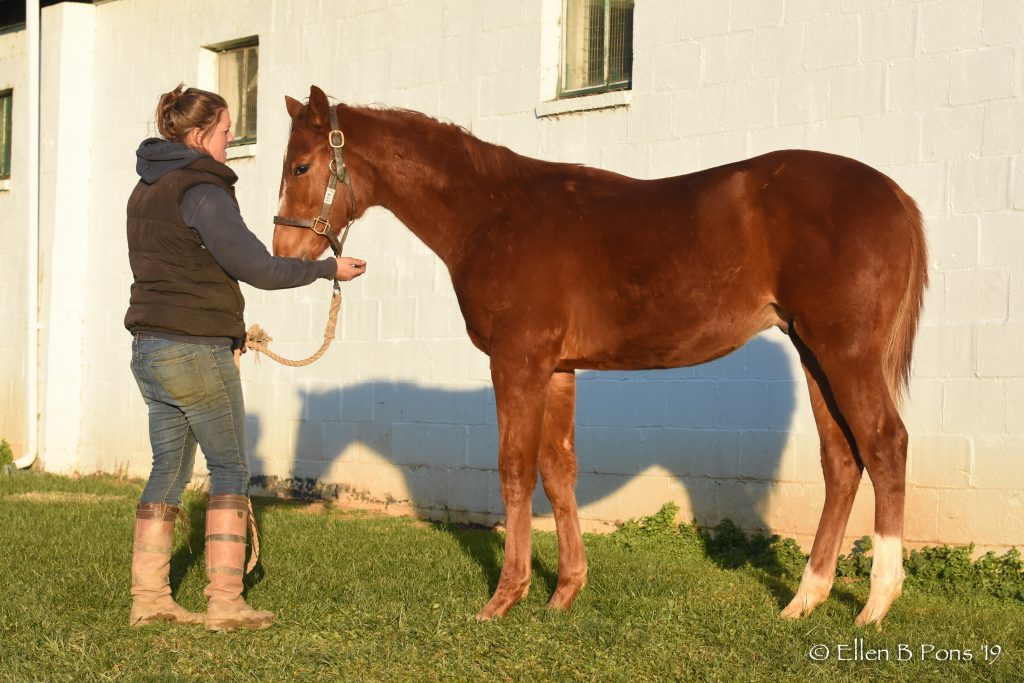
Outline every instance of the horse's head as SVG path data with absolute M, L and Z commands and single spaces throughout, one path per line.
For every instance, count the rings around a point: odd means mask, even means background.
M 323 91 L 315 86 L 311 86 L 308 104 L 303 104 L 290 97 L 285 97 L 287 110 L 293 120 L 281 177 L 278 214 L 275 218 L 273 248 L 275 255 L 316 259 L 329 247 L 329 236 L 336 236 L 356 215 L 354 196 L 342 155 L 344 136 L 332 119 L 336 114 Z

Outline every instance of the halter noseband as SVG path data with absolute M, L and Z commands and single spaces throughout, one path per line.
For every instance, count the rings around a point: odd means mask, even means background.
M 310 229 L 327 239 L 335 255 L 340 257 L 344 241 L 356 215 L 356 206 L 354 193 L 342 153 L 345 142 L 344 134 L 340 129 L 336 107 L 330 106 L 331 129 L 328 135 L 328 141 L 333 153 L 333 158 L 330 164 L 330 173 L 322 207 L 319 216 L 312 220 L 274 215 L 273 222 L 277 224 Z M 341 238 L 332 234 L 329 218 L 333 203 L 338 180 L 340 180 L 347 191 L 351 202 L 351 213 L 346 224 L 339 232 Z

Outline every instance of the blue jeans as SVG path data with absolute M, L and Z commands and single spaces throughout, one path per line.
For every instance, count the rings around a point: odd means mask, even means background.
M 191 479 L 197 444 L 201 444 L 210 474 L 212 495 L 229 494 L 248 495 L 249 470 L 246 453 L 245 412 L 239 372 L 234 363 L 232 350 L 226 345 L 193 344 L 167 340 L 144 334 L 136 334 L 133 339 L 131 368 L 149 410 L 149 429 L 154 466 L 139 502 L 178 505 L 185 486 Z

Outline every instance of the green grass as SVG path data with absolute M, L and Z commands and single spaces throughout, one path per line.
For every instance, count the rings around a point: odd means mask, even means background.
M 1019 680 L 1024 669 L 1024 602 L 982 590 L 946 591 L 939 583 L 910 582 L 881 629 L 853 626 L 869 585 L 856 571 L 841 579 L 831 600 L 801 622 L 782 621 L 777 614 L 796 589 L 801 558 L 791 542 L 745 538 L 726 527 L 713 534 L 674 525 L 666 514 L 630 524 L 614 535 L 586 537 L 591 581 L 571 611 L 556 614 L 543 608 L 556 579 L 557 549 L 554 534 L 534 535 L 534 577 L 531 595 L 503 620 L 480 624 L 473 618 L 497 582 L 503 539 L 495 532 L 358 514 L 288 502 L 256 501 L 265 552 L 247 593 L 251 605 L 278 613 L 278 624 L 263 632 L 209 633 L 194 627 L 127 628 L 131 527 L 140 484 L 108 478 L 69 479 L 37 474 L 17 474 L 0 478 L 0 681 L 160 681 L 191 680 L 314 681 L 549 680 L 822 681 Z M 186 499 L 196 555 L 190 555 L 179 537 L 172 573 L 178 601 L 195 611 L 203 609 L 202 498 L 194 493 Z M 915 654 L 909 662 L 837 661 L 835 646 L 859 641 L 896 658 L 902 644 Z M 972 661 L 939 661 L 919 656 L 922 648 L 971 650 Z M 807 653 L 819 643 L 831 648 L 828 661 L 814 662 Z M 996 662 L 984 662 L 984 645 L 1002 648 Z

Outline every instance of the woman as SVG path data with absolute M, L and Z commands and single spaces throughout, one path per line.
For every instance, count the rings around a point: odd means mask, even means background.
M 217 94 L 180 86 L 159 99 L 156 117 L 161 138 L 144 139 L 136 154 L 140 179 L 127 204 L 127 234 L 133 281 L 125 325 L 134 336 L 131 368 L 148 407 L 153 468 L 137 509 L 132 566 L 132 627 L 158 621 L 204 624 L 207 629 L 266 628 L 274 622 L 274 613 L 254 610 L 242 598 L 246 533 L 253 528 L 252 566 L 259 550 L 249 501 L 244 408 L 237 357 L 244 348 L 244 303 L 238 281 L 266 290 L 302 286 L 319 279 L 351 280 L 365 272 L 365 261 L 344 257 L 310 261 L 273 257 L 244 223 L 234 196 L 235 173 L 226 165 L 226 146 L 233 140 L 227 102 Z M 202 447 L 210 473 L 210 494 L 206 520 L 207 615 L 190 613 L 173 601 L 168 581 L 174 523 L 184 487 L 191 477 L 197 442 Z

